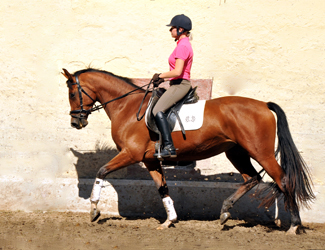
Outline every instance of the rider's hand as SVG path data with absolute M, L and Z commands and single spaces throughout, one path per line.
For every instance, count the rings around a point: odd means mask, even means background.
M 154 85 L 154 87 L 158 87 L 163 81 L 164 83 L 164 79 L 159 77 L 160 74 L 156 73 L 155 73 L 152 78 L 152 81 Z

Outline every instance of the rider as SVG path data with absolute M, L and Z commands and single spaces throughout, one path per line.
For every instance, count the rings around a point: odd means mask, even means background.
M 177 41 L 177 45 L 169 58 L 169 63 L 170 71 L 159 74 L 158 73 L 154 74 L 152 79 L 154 84 L 156 87 L 167 78 L 170 80 L 170 86 L 158 101 L 152 112 L 155 118 L 155 121 L 162 137 L 163 147 L 161 151 L 161 157 L 176 157 L 176 150 L 173 143 L 171 135 L 171 131 L 165 115 L 164 113 L 172 106 L 186 95 L 191 88 L 190 78 L 190 74 L 193 58 L 193 51 L 189 40 L 190 32 L 189 32 L 192 28 L 191 19 L 183 14 L 180 15 L 176 15 L 167 26 L 171 26 L 170 31 L 173 38 Z M 158 154 L 154 154 L 154 156 L 158 156 Z

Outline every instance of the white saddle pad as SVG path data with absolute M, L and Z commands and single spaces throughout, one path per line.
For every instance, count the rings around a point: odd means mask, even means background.
M 179 113 L 180 118 L 182 122 L 183 126 L 185 130 L 196 130 L 202 127 L 204 114 L 204 110 L 206 102 L 206 100 L 200 100 L 196 103 L 183 105 Z M 181 128 L 177 119 L 176 118 L 176 123 L 174 128 L 173 131 L 181 131 Z

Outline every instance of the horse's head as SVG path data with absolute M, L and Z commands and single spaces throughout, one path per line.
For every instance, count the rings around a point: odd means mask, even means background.
M 67 78 L 67 85 L 69 89 L 69 101 L 71 109 L 70 113 L 71 117 L 71 126 L 77 129 L 80 129 L 88 125 L 88 121 L 87 120 L 88 116 L 91 112 L 91 109 L 96 101 L 96 96 L 94 92 L 90 91 L 86 92 L 85 89 L 91 89 L 84 84 L 82 88 L 78 75 L 73 75 L 69 73 L 65 68 L 62 74 Z

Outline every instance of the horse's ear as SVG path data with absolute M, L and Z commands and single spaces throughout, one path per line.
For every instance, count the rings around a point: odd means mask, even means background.
M 63 70 L 62 68 L 63 72 L 61 72 L 68 80 L 73 81 L 73 77 L 72 76 L 67 70 L 63 68 Z
M 73 156 L 79 157 L 84 156 L 82 155 L 84 154 L 80 153 L 72 148 L 70 148 L 70 151 L 75 155 Z

